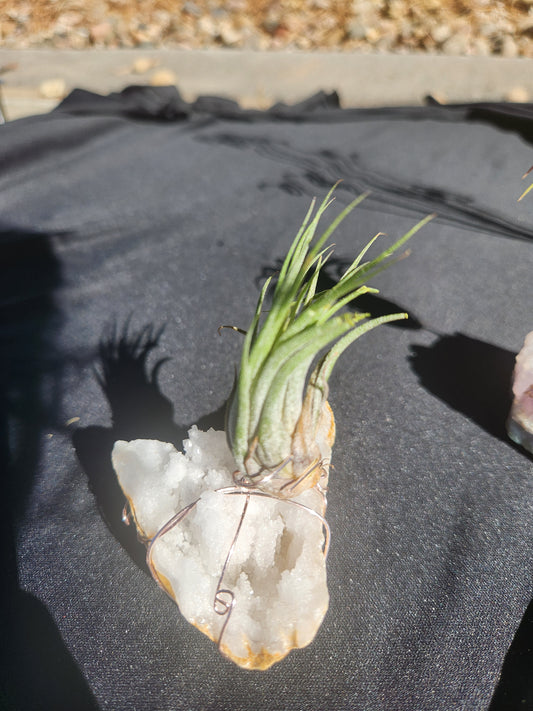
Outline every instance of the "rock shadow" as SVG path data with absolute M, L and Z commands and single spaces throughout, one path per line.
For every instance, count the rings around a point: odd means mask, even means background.
M 506 433 L 506 422 L 511 406 L 511 381 L 515 358 L 515 353 L 460 333 L 442 335 L 430 346 L 413 345 L 410 362 L 423 387 L 453 408 L 463 414 L 493 436 L 513 446 Z
M 511 645 L 506 655 L 502 669 L 500 679 L 495 691 L 488 711 L 516 711 L 533 708 L 533 682 L 531 672 L 533 668 L 533 599 L 527 608 Z

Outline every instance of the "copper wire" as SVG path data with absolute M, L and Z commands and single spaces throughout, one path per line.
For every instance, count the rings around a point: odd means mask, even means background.
M 245 501 L 234 536 L 224 562 L 214 595 L 213 608 L 216 614 L 225 618 L 218 637 L 217 646 L 221 650 L 222 639 L 236 603 L 235 596 L 232 590 L 222 587 L 229 564 L 237 543 L 248 508 L 251 497 L 256 496 L 295 506 L 320 520 L 324 531 L 324 541 L 323 554 L 326 559 L 329 551 L 331 533 L 329 525 L 324 516 L 310 507 L 296 500 L 287 498 L 281 498 L 271 493 L 263 491 L 257 488 L 257 484 L 252 483 L 219 488 L 214 491 L 222 495 L 239 496 L 245 496 Z M 160 587 L 173 599 L 167 587 L 162 582 L 153 562 L 153 550 L 155 543 L 182 521 L 196 506 L 201 497 L 198 498 L 180 510 L 165 523 L 147 543 L 147 564 L 151 574 Z M 325 475 L 325 460 L 316 463 L 295 482 L 298 483 L 306 477 L 318 466 L 322 466 Z M 313 489 L 320 495 L 324 508 L 326 504 L 326 494 L 319 482 Z
M 253 480 L 259 478 L 265 470 L 265 467 L 261 467 L 255 474 L 248 474 L 238 477 L 238 475 L 242 473 L 238 470 L 233 473 L 233 478 L 236 485 L 251 488 L 255 487 L 259 484 Z M 273 470 L 269 472 L 269 474 L 260 479 L 259 483 L 263 484 L 268 482 L 275 478 L 283 469 L 288 464 L 292 461 L 292 457 L 290 454 Z
M 301 476 L 294 481 L 289 480 L 280 487 L 280 492 L 287 488 L 291 491 L 294 491 L 305 479 L 311 475 L 314 470 L 318 467 L 324 467 L 324 460 L 315 460 Z
M 213 607 L 215 612 L 220 615 L 225 617 L 217 642 L 217 645 L 220 649 L 222 638 L 228 623 L 235 604 L 235 598 L 234 594 L 231 590 L 222 588 L 222 583 L 230 560 L 236 545 L 237 540 L 246 514 L 250 499 L 250 493 L 247 493 L 242 513 L 233 539 L 224 563 L 221 574 L 218 581 L 217 588 L 215 593 Z M 228 596 L 230 600 L 229 604 L 224 600 L 222 596 Z M 221 606 L 217 610 L 217 604 Z

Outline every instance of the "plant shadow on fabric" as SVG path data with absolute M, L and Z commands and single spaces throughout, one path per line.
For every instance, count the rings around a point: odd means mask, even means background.
M 263 181 L 258 184 L 259 190 L 278 189 L 287 194 L 315 196 L 318 191 L 326 190 L 339 180 L 338 197 L 342 192 L 351 197 L 369 191 L 369 196 L 362 207 L 397 215 L 419 216 L 436 213 L 441 224 L 453 225 L 462 229 L 531 242 L 531 231 L 528 226 L 519 225 L 494 209 L 492 205 L 473 200 L 461 193 L 415 181 L 409 182 L 402 176 L 397 176 L 377 170 L 361 155 L 356 152 L 347 153 L 331 150 L 302 151 L 287 141 L 270 139 L 263 136 L 245 136 L 227 131 L 203 137 L 199 140 L 242 151 L 251 151 L 280 165 L 288 165 L 289 169 L 273 181 Z
M 148 366 L 149 357 L 157 347 L 164 329 L 149 325 L 132 332 L 128 320 L 120 332 L 115 325 L 105 333 L 101 340 L 99 350 L 100 371 L 96 376 L 111 408 L 112 427 L 93 426 L 78 429 L 73 436 L 73 442 L 79 460 L 88 478 L 90 487 L 95 496 L 102 515 L 109 529 L 137 564 L 146 571 L 145 548 L 138 541 L 134 526 L 126 526 L 122 520 L 122 513 L 126 501 L 111 463 L 111 451 L 116 440 L 150 439 L 171 442 L 179 451 L 191 425 L 182 425 L 174 423 L 174 409 L 172 403 L 161 393 L 157 380 L 160 369 L 169 358 L 159 359 L 152 367 Z M 224 407 L 195 423 L 202 429 L 224 429 Z
M 3 381 L 1 390 L 0 437 L 4 477 L 0 516 L 3 576 L 0 622 L 2 644 L 0 667 L 0 704 L 2 708 L 31 709 L 40 708 L 96 710 L 97 704 L 86 682 L 64 643 L 51 615 L 41 601 L 20 587 L 17 554 L 17 530 L 25 516 L 29 499 L 41 466 L 43 435 L 53 429 L 60 429 L 61 383 L 66 359 L 54 343 L 62 321 L 53 296 L 62 283 L 61 266 L 52 249 L 49 235 L 7 229 L 0 232 L 1 254 L 0 268 L 2 326 L 0 332 L 0 377 Z M 31 565 L 30 552 L 26 551 L 26 566 Z

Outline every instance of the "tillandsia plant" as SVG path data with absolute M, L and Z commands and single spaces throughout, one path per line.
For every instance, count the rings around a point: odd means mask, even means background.
M 282 266 L 267 309 L 265 305 L 272 280 L 265 282 L 252 322 L 244 338 L 240 367 L 228 405 L 226 432 L 201 431 L 193 425 L 181 453 L 170 443 L 153 440 L 117 441 L 111 459 L 127 501 L 126 520 L 134 521 L 141 539 L 147 544 L 147 564 L 158 584 L 176 601 L 184 617 L 215 642 L 222 654 L 247 669 L 266 669 L 293 650 L 310 644 L 321 624 L 329 604 L 326 564 L 330 533 L 325 514 L 329 460 L 335 432 L 334 419 L 328 403 L 328 379 L 339 356 L 357 337 L 383 323 L 407 316 L 402 313 L 377 318 L 344 310 L 354 298 L 373 290 L 364 284 L 394 260 L 408 239 L 431 218 L 426 218 L 377 257 L 364 261 L 372 240 L 331 289 L 318 291 L 320 273 L 332 251 L 327 241 L 344 218 L 363 200 L 363 195 L 348 205 L 322 234 L 318 234 L 319 221 L 332 199 L 334 187 L 318 208 L 312 204 Z
M 371 261 L 363 261 L 368 250 L 381 233 L 372 239 L 349 266 L 336 284 L 325 291 L 317 292 L 318 277 L 333 250 L 327 241 L 342 221 L 367 195 L 362 195 L 349 204 L 320 236 L 316 237 L 320 219 L 333 200 L 334 186 L 317 209 L 313 201 L 281 267 L 268 312 L 263 314 L 264 303 L 272 278 L 267 280 L 261 292 L 253 320 L 246 334 L 236 382 L 228 404 L 227 437 L 240 473 L 239 483 L 258 487 L 282 497 L 292 497 L 313 486 L 326 474 L 335 432 L 334 417 L 328 402 L 328 381 L 335 363 L 343 351 L 360 336 L 381 324 L 408 317 L 404 312 L 373 318 L 366 313 L 340 311 L 360 295 L 377 291 L 364 283 L 391 264 L 391 258 L 432 216 L 427 217 Z M 319 353 L 329 347 L 310 372 Z

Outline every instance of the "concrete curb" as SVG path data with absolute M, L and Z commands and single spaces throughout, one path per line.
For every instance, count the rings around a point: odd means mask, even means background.
M 40 50 L 0 50 L 0 67 L 15 66 L 4 73 L 2 95 L 7 118 L 11 119 L 48 111 L 56 105 L 61 94 L 78 87 L 105 94 L 132 84 L 148 84 L 157 80 L 156 73 L 166 69 L 167 81 L 175 82 L 187 101 L 205 94 L 228 96 L 246 107 L 265 108 L 278 100 L 294 103 L 320 90 L 337 90 L 345 107 L 359 107 L 421 104 L 429 93 L 446 102 L 496 101 L 513 99 L 533 99 L 533 60 L 523 58 L 469 57 L 417 54 L 361 54 L 334 52 L 258 52 L 242 50 L 187 50 L 171 49 L 105 50 L 95 49 L 86 51 L 44 49 Z M 58 95 L 45 98 L 40 91 L 43 81 L 57 79 Z M 134 63 L 144 57 L 151 66 L 141 73 L 134 71 Z

